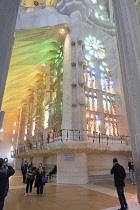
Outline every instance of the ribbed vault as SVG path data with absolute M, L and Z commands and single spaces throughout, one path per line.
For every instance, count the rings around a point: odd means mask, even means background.
M 16 31 L 15 39 L 13 49 L 6 85 L 3 101 L 2 110 L 6 112 L 5 116 L 3 126 L 8 135 L 8 131 L 12 132 L 11 128 L 14 122 L 19 122 L 19 116 L 22 107 L 24 109 L 29 101 L 31 101 L 34 96 L 34 92 L 37 86 L 42 84 L 43 80 L 43 77 L 46 72 L 48 67 L 53 69 L 55 68 L 58 51 L 65 36 L 65 33 L 61 34 L 60 30 L 65 27 L 60 25 L 58 26 L 27 30 L 20 30 Z M 44 69 L 44 63 L 46 67 Z M 10 132 L 8 136 L 10 137 Z

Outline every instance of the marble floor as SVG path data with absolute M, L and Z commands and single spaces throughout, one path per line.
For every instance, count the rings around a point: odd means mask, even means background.
M 31 196 L 24 197 L 25 191 L 25 184 L 22 184 L 22 177 L 19 171 L 14 174 L 14 176 L 10 178 L 10 188 L 9 193 L 5 201 L 5 205 L 4 210 L 99 210 L 103 209 L 110 210 L 117 210 L 119 206 L 119 203 L 116 191 L 113 182 L 99 183 L 91 183 L 84 185 L 64 185 L 56 184 L 54 180 L 49 180 L 49 183 L 46 184 L 44 188 L 44 196 L 35 196 L 36 192 L 36 188 L 34 188 Z M 136 186 L 132 186 L 127 180 L 126 182 L 125 193 L 130 210 L 140 210 L 140 204 L 137 203 L 136 194 Z

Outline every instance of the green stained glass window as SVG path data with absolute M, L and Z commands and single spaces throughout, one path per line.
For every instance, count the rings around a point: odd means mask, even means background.
M 57 52 L 55 61 L 56 67 L 61 66 L 63 62 L 63 49 L 64 45 L 63 42 L 60 46 L 58 51 Z

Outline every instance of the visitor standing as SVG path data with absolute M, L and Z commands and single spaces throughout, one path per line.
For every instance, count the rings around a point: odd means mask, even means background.
M 21 170 L 23 178 L 23 183 L 27 184 L 26 183 L 26 176 L 28 167 L 28 163 L 26 159 L 25 158 L 21 165 Z
M 124 210 L 128 208 L 124 193 L 124 188 L 125 184 L 124 180 L 126 176 L 125 170 L 124 170 L 123 166 L 122 166 L 119 164 L 117 159 L 115 157 L 113 160 L 113 166 L 110 172 L 112 174 L 114 174 L 114 179 L 115 185 L 118 195 L 121 207 L 121 208 L 117 210 Z
M 36 172 L 35 184 L 34 187 L 37 187 L 36 195 L 43 195 L 43 188 L 45 184 L 42 183 L 42 177 L 45 176 L 45 171 L 44 166 L 43 168 L 41 163 L 40 162 L 39 167 Z
M 131 182 L 133 186 L 134 185 L 136 184 L 135 179 L 134 167 L 134 163 L 132 158 L 130 158 L 130 161 L 128 163 L 129 170 L 131 178 Z
M 32 186 L 35 178 L 36 170 L 36 166 L 35 168 L 33 163 L 30 163 L 28 167 L 27 173 L 26 184 L 26 192 L 24 196 L 28 196 L 28 190 L 30 190 L 29 196 L 30 194 L 31 196 L 32 190 Z

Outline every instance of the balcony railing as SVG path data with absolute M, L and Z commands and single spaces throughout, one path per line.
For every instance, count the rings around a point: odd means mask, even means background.
M 57 142 L 90 142 L 98 144 L 110 145 L 114 144 L 115 145 L 129 145 L 130 143 L 130 136 L 118 135 L 119 136 L 108 135 L 100 133 L 87 134 L 88 130 L 82 130 L 82 133 L 81 130 L 63 129 L 58 132 L 54 132 L 48 135 L 47 139 L 44 139 L 36 141 L 29 141 L 28 146 L 26 143 L 26 146 L 20 146 L 19 148 L 12 151 L 11 152 L 11 156 L 16 155 L 36 149 L 43 149 L 47 148 L 47 145 L 50 144 Z
M 53 5 L 43 5 L 39 6 L 35 6 L 31 7 L 20 6 L 20 9 L 25 10 L 23 11 L 29 12 L 38 10 L 50 7 L 56 7 Z
M 51 4 L 47 5 L 46 4 L 44 5 L 37 5 L 30 7 L 25 7 L 27 6 L 20 5 L 20 9 L 21 9 L 28 12 L 33 11 L 34 11 L 46 8 L 47 6 L 47 8 L 50 7 L 56 7 L 56 6 L 59 1 L 60 0 L 55 0 L 57 1 L 48 2 Z

